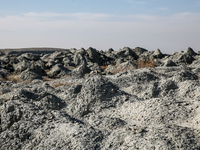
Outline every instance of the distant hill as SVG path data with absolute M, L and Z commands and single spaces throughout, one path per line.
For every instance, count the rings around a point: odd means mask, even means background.
M 43 53 L 52 53 L 56 51 L 64 51 L 69 49 L 55 48 L 21 48 L 19 49 L 0 49 L 0 52 L 6 54 L 6 55 L 9 54 L 15 54 L 30 53 L 40 54 Z

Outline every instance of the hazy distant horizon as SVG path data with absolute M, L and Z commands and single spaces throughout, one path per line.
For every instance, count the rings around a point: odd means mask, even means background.
M 40 50 L 45 49 L 56 49 L 60 50 L 59 49 L 63 50 L 67 50 L 74 49 L 74 48 L 75 47 L 71 48 L 67 48 L 55 47 L 22 47 L 24 48 L 18 47 L 20 48 L 0 48 L 0 50 L 25 50 L 30 49 L 31 52 L 31 49 L 42 49 Z M 117 51 L 124 48 L 123 46 L 123 48 L 115 49 L 111 47 L 106 49 L 100 49 L 93 47 L 91 47 L 99 51 L 101 50 L 105 51 L 111 48 L 115 51 Z M 173 52 L 177 52 L 186 51 L 184 50 L 188 48 L 186 47 L 185 49 L 178 51 L 174 51 L 171 53 L 162 51 L 162 50 L 160 51 L 164 54 L 170 54 L 170 56 Z M 86 47 L 82 47 L 80 48 L 75 48 L 75 49 L 80 50 L 82 48 L 83 48 L 86 50 L 90 47 L 85 48 Z M 143 48 L 149 51 L 155 51 L 156 49 L 151 50 L 144 47 L 140 47 Z M 137 47 L 129 47 L 129 48 L 133 49 Z M 192 48 L 195 52 L 199 52 L 198 51 Z M 126 47 L 128 47 L 127 45 Z
M 86 49 L 90 47 L 96 48 L 98 50 L 105 50 L 112 48 L 116 51 L 125 47 L 135 48 L 136 47 L 142 47 L 148 50 L 155 50 L 158 48 L 164 53 L 171 54 L 175 51 L 179 52 L 184 51 L 187 47 L 191 47 L 195 51 L 200 51 L 200 46 L 199 42 L 200 36 L 200 0 L 194 0 L 189 1 L 185 0 L 168 1 L 152 0 L 105 0 L 97 1 L 87 0 L 83 1 L 79 0 L 74 1 L 62 0 L 58 2 L 53 0 L 45 0 L 41 1 L 37 0 L 33 1 L 19 0 L 7 0 L 0 3 L 0 49 L 11 49 L 37 47 L 48 47 L 69 49 L 72 48 L 80 49 L 82 47 Z

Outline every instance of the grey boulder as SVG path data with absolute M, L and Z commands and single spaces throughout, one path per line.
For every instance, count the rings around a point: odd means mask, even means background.
M 172 60 L 168 59 L 167 59 L 164 64 L 163 66 L 167 67 L 172 66 L 177 66 L 176 63 L 175 64 Z
M 75 52 L 74 61 L 75 65 L 77 66 L 81 65 L 86 64 L 86 62 L 85 58 L 82 53 L 78 52 L 76 54 Z
M 154 52 L 153 56 L 156 58 L 162 58 L 163 56 L 163 55 L 160 50 L 161 49 L 156 49 Z
M 196 54 L 192 48 L 191 47 L 187 47 L 184 52 L 186 54 L 193 56 L 197 55 Z
M 40 75 L 32 71 L 26 70 L 27 71 L 23 71 L 20 75 L 19 78 L 21 82 L 30 82 L 34 80 L 35 79 L 42 79 Z
M 86 52 L 89 58 L 93 63 L 97 63 L 100 64 L 100 58 L 99 54 L 96 49 L 93 48 L 91 47 L 87 49 Z
M 83 77 L 85 76 L 83 75 L 90 73 L 91 70 L 88 68 L 86 64 L 82 64 L 84 65 L 80 65 L 79 67 L 72 70 L 71 75 L 75 77 L 80 77 L 78 78 Z
M 70 71 L 66 68 L 64 67 L 60 64 L 56 64 L 56 65 L 51 68 L 51 70 L 46 74 L 50 77 L 53 78 L 57 77 L 61 77 L 69 75 Z

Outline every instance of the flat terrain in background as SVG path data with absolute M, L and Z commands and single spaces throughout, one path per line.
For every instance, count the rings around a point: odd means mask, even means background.
M 0 52 L 7 54 L 5 55 L 10 54 L 15 54 L 30 53 L 38 54 L 45 53 L 51 53 L 57 51 L 63 51 L 68 49 L 56 48 L 20 48 L 18 49 L 0 49 Z

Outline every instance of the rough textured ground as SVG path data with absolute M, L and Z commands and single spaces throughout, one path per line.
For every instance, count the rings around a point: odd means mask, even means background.
M 162 150 L 184 149 L 182 150 L 200 149 L 200 55 L 189 48 L 182 52 L 176 52 L 171 55 L 162 54 L 159 50 L 153 51 L 148 51 L 142 48 L 131 49 L 127 47 L 116 52 L 111 49 L 104 51 L 98 51 L 93 48 L 77 50 L 69 50 L 47 54 L 32 54 L 30 53 L 1 55 L 0 60 L 1 67 L 0 72 L 1 79 L 0 84 L 0 149 L 4 150 L 11 149 L 35 150 L 60 149 L 66 150 L 70 149 L 75 150 L 106 150 L 108 149 L 115 150 L 119 149 L 124 150 L 143 149 Z

